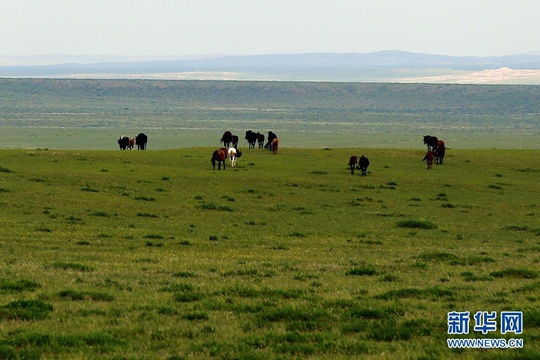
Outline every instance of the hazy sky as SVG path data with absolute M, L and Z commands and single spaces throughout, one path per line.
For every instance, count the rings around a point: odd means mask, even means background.
M 56 54 L 91 55 L 121 55 L 134 56 L 145 55 L 260 54 L 326 52 L 344 53 L 353 52 L 363 53 L 384 50 L 398 50 L 447 55 L 497 56 L 540 52 L 540 0 L 535 0 L 2 0 L 0 11 L 0 55 L 33 55 Z

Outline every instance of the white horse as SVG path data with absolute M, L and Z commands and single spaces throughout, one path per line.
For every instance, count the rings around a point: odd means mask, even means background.
M 237 158 L 238 158 L 242 155 L 241 151 L 240 151 L 233 147 L 232 147 L 230 148 L 229 148 L 227 153 L 230 161 L 231 167 L 234 168 L 236 164 Z

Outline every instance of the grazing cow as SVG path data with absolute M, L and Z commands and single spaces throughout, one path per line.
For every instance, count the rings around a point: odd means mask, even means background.
M 128 146 L 130 150 L 133 150 L 135 145 L 135 139 L 133 138 L 129 138 L 129 144 Z
M 247 132 L 246 130 L 245 139 L 247 140 L 249 149 L 255 148 L 255 144 L 257 140 L 258 136 L 258 133 L 254 133 L 252 130 L 248 130 Z
M 349 160 L 349 164 L 348 164 L 352 175 L 353 174 L 354 176 L 354 170 L 356 165 L 358 161 L 358 157 L 356 156 L 351 156 Z
M 123 135 L 119 138 L 118 142 L 120 150 L 126 150 L 129 146 L 129 137 Z
M 370 163 L 368 159 L 368 158 L 363 155 L 359 158 L 358 165 L 359 163 L 358 167 L 361 171 L 362 176 L 367 176 L 367 169 Z
M 232 147 L 237 148 L 238 146 L 239 139 L 237 135 L 232 135 L 231 141 L 232 143 Z
M 423 137 L 424 141 L 424 145 L 425 143 L 427 146 L 427 152 L 436 150 L 438 143 L 438 138 L 433 136 L 427 135 Z
M 427 168 L 429 169 L 433 169 L 433 161 L 436 156 L 436 152 L 434 151 L 428 151 L 426 155 L 425 156 L 422 161 L 427 160 Z
M 277 137 L 275 137 L 272 141 L 271 145 L 271 149 L 274 155 L 277 154 L 278 149 L 279 145 L 279 141 Z
M 148 138 L 146 134 L 142 133 L 140 133 L 136 136 L 135 140 L 138 150 L 145 150 L 147 147 Z
M 221 164 L 223 164 L 223 168 L 225 169 L 225 161 L 227 157 L 227 150 L 226 148 L 222 148 L 213 152 L 213 154 L 211 160 L 212 165 L 214 170 L 215 170 L 216 161 L 218 164 L 218 170 L 222 169 L 221 168 Z
M 257 136 L 258 148 L 261 149 L 264 147 L 265 135 L 261 133 L 257 133 Z
M 267 141 L 268 141 L 266 145 L 263 147 L 270 149 L 268 150 L 272 151 L 272 141 L 277 138 L 277 135 L 271 131 L 268 132 L 268 137 Z
M 228 149 L 227 156 L 229 158 L 232 169 L 233 168 L 237 165 L 236 164 L 237 158 L 241 157 L 242 153 L 242 152 L 233 147 Z
M 226 148 L 230 147 L 230 143 L 231 145 L 233 135 L 232 134 L 230 131 L 225 131 L 223 134 L 221 139 L 220 142 L 223 142 L 224 147 Z

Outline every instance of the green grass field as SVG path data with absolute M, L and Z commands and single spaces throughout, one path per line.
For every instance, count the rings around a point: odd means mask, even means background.
M 240 146 L 245 147 L 244 133 L 248 129 L 266 134 L 271 130 L 279 136 L 281 147 L 298 148 L 386 148 L 423 149 L 422 135 L 433 135 L 445 140 L 447 147 L 454 149 L 540 149 L 540 86 L 361 83 L 232 81 L 83 80 L 43 79 L 0 79 L 0 148 L 31 149 L 114 150 L 121 135 L 135 136 L 144 131 L 149 137 L 149 149 L 158 150 L 199 147 L 216 147 L 224 131 L 229 130 L 240 137 Z
M 114 150 L 118 149 L 117 141 L 121 134 L 136 135 L 133 131 L 114 129 L 54 128 L 27 128 L 16 127 L 0 129 L 3 139 L 0 148 L 13 149 L 84 150 Z M 405 132 L 401 133 L 388 131 L 383 133 L 364 132 L 358 129 L 349 131 L 307 132 L 280 129 L 274 131 L 278 134 L 280 141 L 280 147 L 293 148 L 363 148 L 424 149 L 422 133 Z M 445 140 L 447 147 L 453 149 L 540 149 L 540 135 L 535 133 L 523 134 L 489 133 L 469 133 L 465 130 L 453 132 L 438 130 L 436 135 Z M 171 150 L 183 148 L 204 147 L 220 147 L 219 141 L 224 131 L 219 130 L 157 129 L 143 129 L 149 137 L 148 149 L 155 150 Z M 239 148 L 243 150 L 248 147 L 244 130 L 234 130 L 234 134 L 239 134 Z M 427 130 L 425 134 L 431 133 Z
M 539 150 L 448 150 L 445 163 L 427 171 L 423 149 L 364 148 L 360 151 L 346 148 L 308 149 L 284 146 L 275 156 L 264 150 L 244 150 L 236 169 L 212 170 L 210 159 L 214 147 L 140 151 L 52 150 L 0 149 L 0 359 L 62 358 L 163 359 L 213 358 L 220 359 L 356 358 L 389 359 L 531 359 L 540 357 L 540 197 Z M 478 311 L 523 311 L 524 333 L 502 335 L 499 329 L 486 335 L 472 330 L 472 315 Z M 448 349 L 447 338 L 522 338 L 523 349 Z M 452 311 L 471 312 L 470 335 L 448 335 L 447 314 Z M 351 175 L 347 167 L 348 157 L 364 153 L 371 161 L 368 176 Z

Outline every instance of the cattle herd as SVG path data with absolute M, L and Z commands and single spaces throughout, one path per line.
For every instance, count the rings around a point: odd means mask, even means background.
M 212 155 L 211 162 L 214 170 L 217 164 L 219 171 L 221 168 L 222 164 L 225 170 L 225 160 L 229 159 L 231 167 L 235 167 L 237 159 L 243 154 L 238 148 L 239 137 L 230 131 L 225 131 L 220 139 L 220 143 L 223 143 L 223 147 L 214 151 Z M 276 134 L 271 131 L 268 132 L 268 141 L 266 145 L 264 145 L 265 139 L 265 135 L 258 132 L 256 133 L 251 130 L 247 130 L 244 139 L 247 140 L 249 149 L 254 149 L 257 142 L 259 149 L 266 148 L 273 152 L 273 155 L 277 153 L 279 141 Z
M 232 168 L 236 165 L 236 160 L 242 154 L 238 149 L 238 136 L 234 135 L 229 131 L 225 131 L 221 138 L 220 142 L 222 142 L 224 147 L 214 151 L 211 159 L 213 168 L 218 164 L 219 171 L 222 163 L 225 170 L 225 159 L 229 159 Z M 423 160 L 427 160 L 428 169 L 433 169 L 433 161 L 437 164 L 442 164 L 443 162 L 446 150 L 444 141 L 434 136 L 426 135 L 423 143 L 427 145 L 427 153 Z M 247 140 L 249 149 L 254 149 L 257 143 L 259 149 L 266 148 L 270 150 L 274 154 L 278 152 L 279 141 L 276 134 L 271 131 L 268 132 L 267 142 L 264 146 L 265 136 L 261 133 L 248 130 L 245 135 L 245 140 Z M 367 170 L 370 163 L 369 159 L 364 154 L 359 157 L 354 155 L 350 157 L 348 165 L 350 172 L 354 175 L 355 169 L 360 170 L 362 176 L 367 176 Z
M 219 170 L 221 170 L 221 164 L 225 170 L 225 160 L 229 159 L 231 167 L 235 167 L 237 159 L 242 156 L 242 152 L 238 149 L 239 137 L 230 131 L 224 131 L 219 143 L 223 143 L 223 147 L 214 151 L 212 155 L 211 162 L 214 170 L 217 164 Z M 276 155 L 280 144 L 276 134 L 269 130 L 267 138 L 263 133 L 247 130 L 244 138 L 248 143 L 248 149 L 255 149 L 256 143 L 259 149 L 266 148 Z M 426 160 L 428 169 L 433 169 L 433 163 L 442 164 L 444 159 L 446 149 L 444 141 L 434 136 L 425 135 L 423 139 L 427 147 L 427 152 L 422 161 Z M 118 141 L 119 146 L 121 150 L 133 150 L 136 145 L 139 150 L 146 150 L 148 139 L 147 135 L 141 132 L 134 138 L 122 135 Z M 359 157 L 352 155 L 349 160 L 348 167 L 352 175 L 356 169 L 361 171 L 361 176 L 367 176 L 367 169 L 370 163 L 368 158 L 363 155 Z M 266 138 L 267 142 L 264 145 Z
M 428 169 L 433 169 L 433 161 L 437 164 L 442 164 L 443 162 L 446 150 L 445 143 L 444 141 L 434 136 L 426 135 L 424 138 L 424 142 L 427 146 L 427 152 L 425 156 L 422 161 L 426 160 Z
M 139 133 L 135 138 L 126 136 L 124 135 L 120 136 L 118 143 L 121 151 L 122 150 L 133 150 L 136 144 L 138 150 L 145 150 L 147 145 L 148 139 L 147 135 L 143 133 Z
M 363 176 L 367 176 L 367 169 L 370 163 L 368 159 L 368 158 L 363 155 L 359 158 L 356 156 L 351 156 L 349 160 L 349 167 L 352 175 L 353 174 L 354 175 L 355 166 L 357 170 L 361 170 L 361 175 Z

